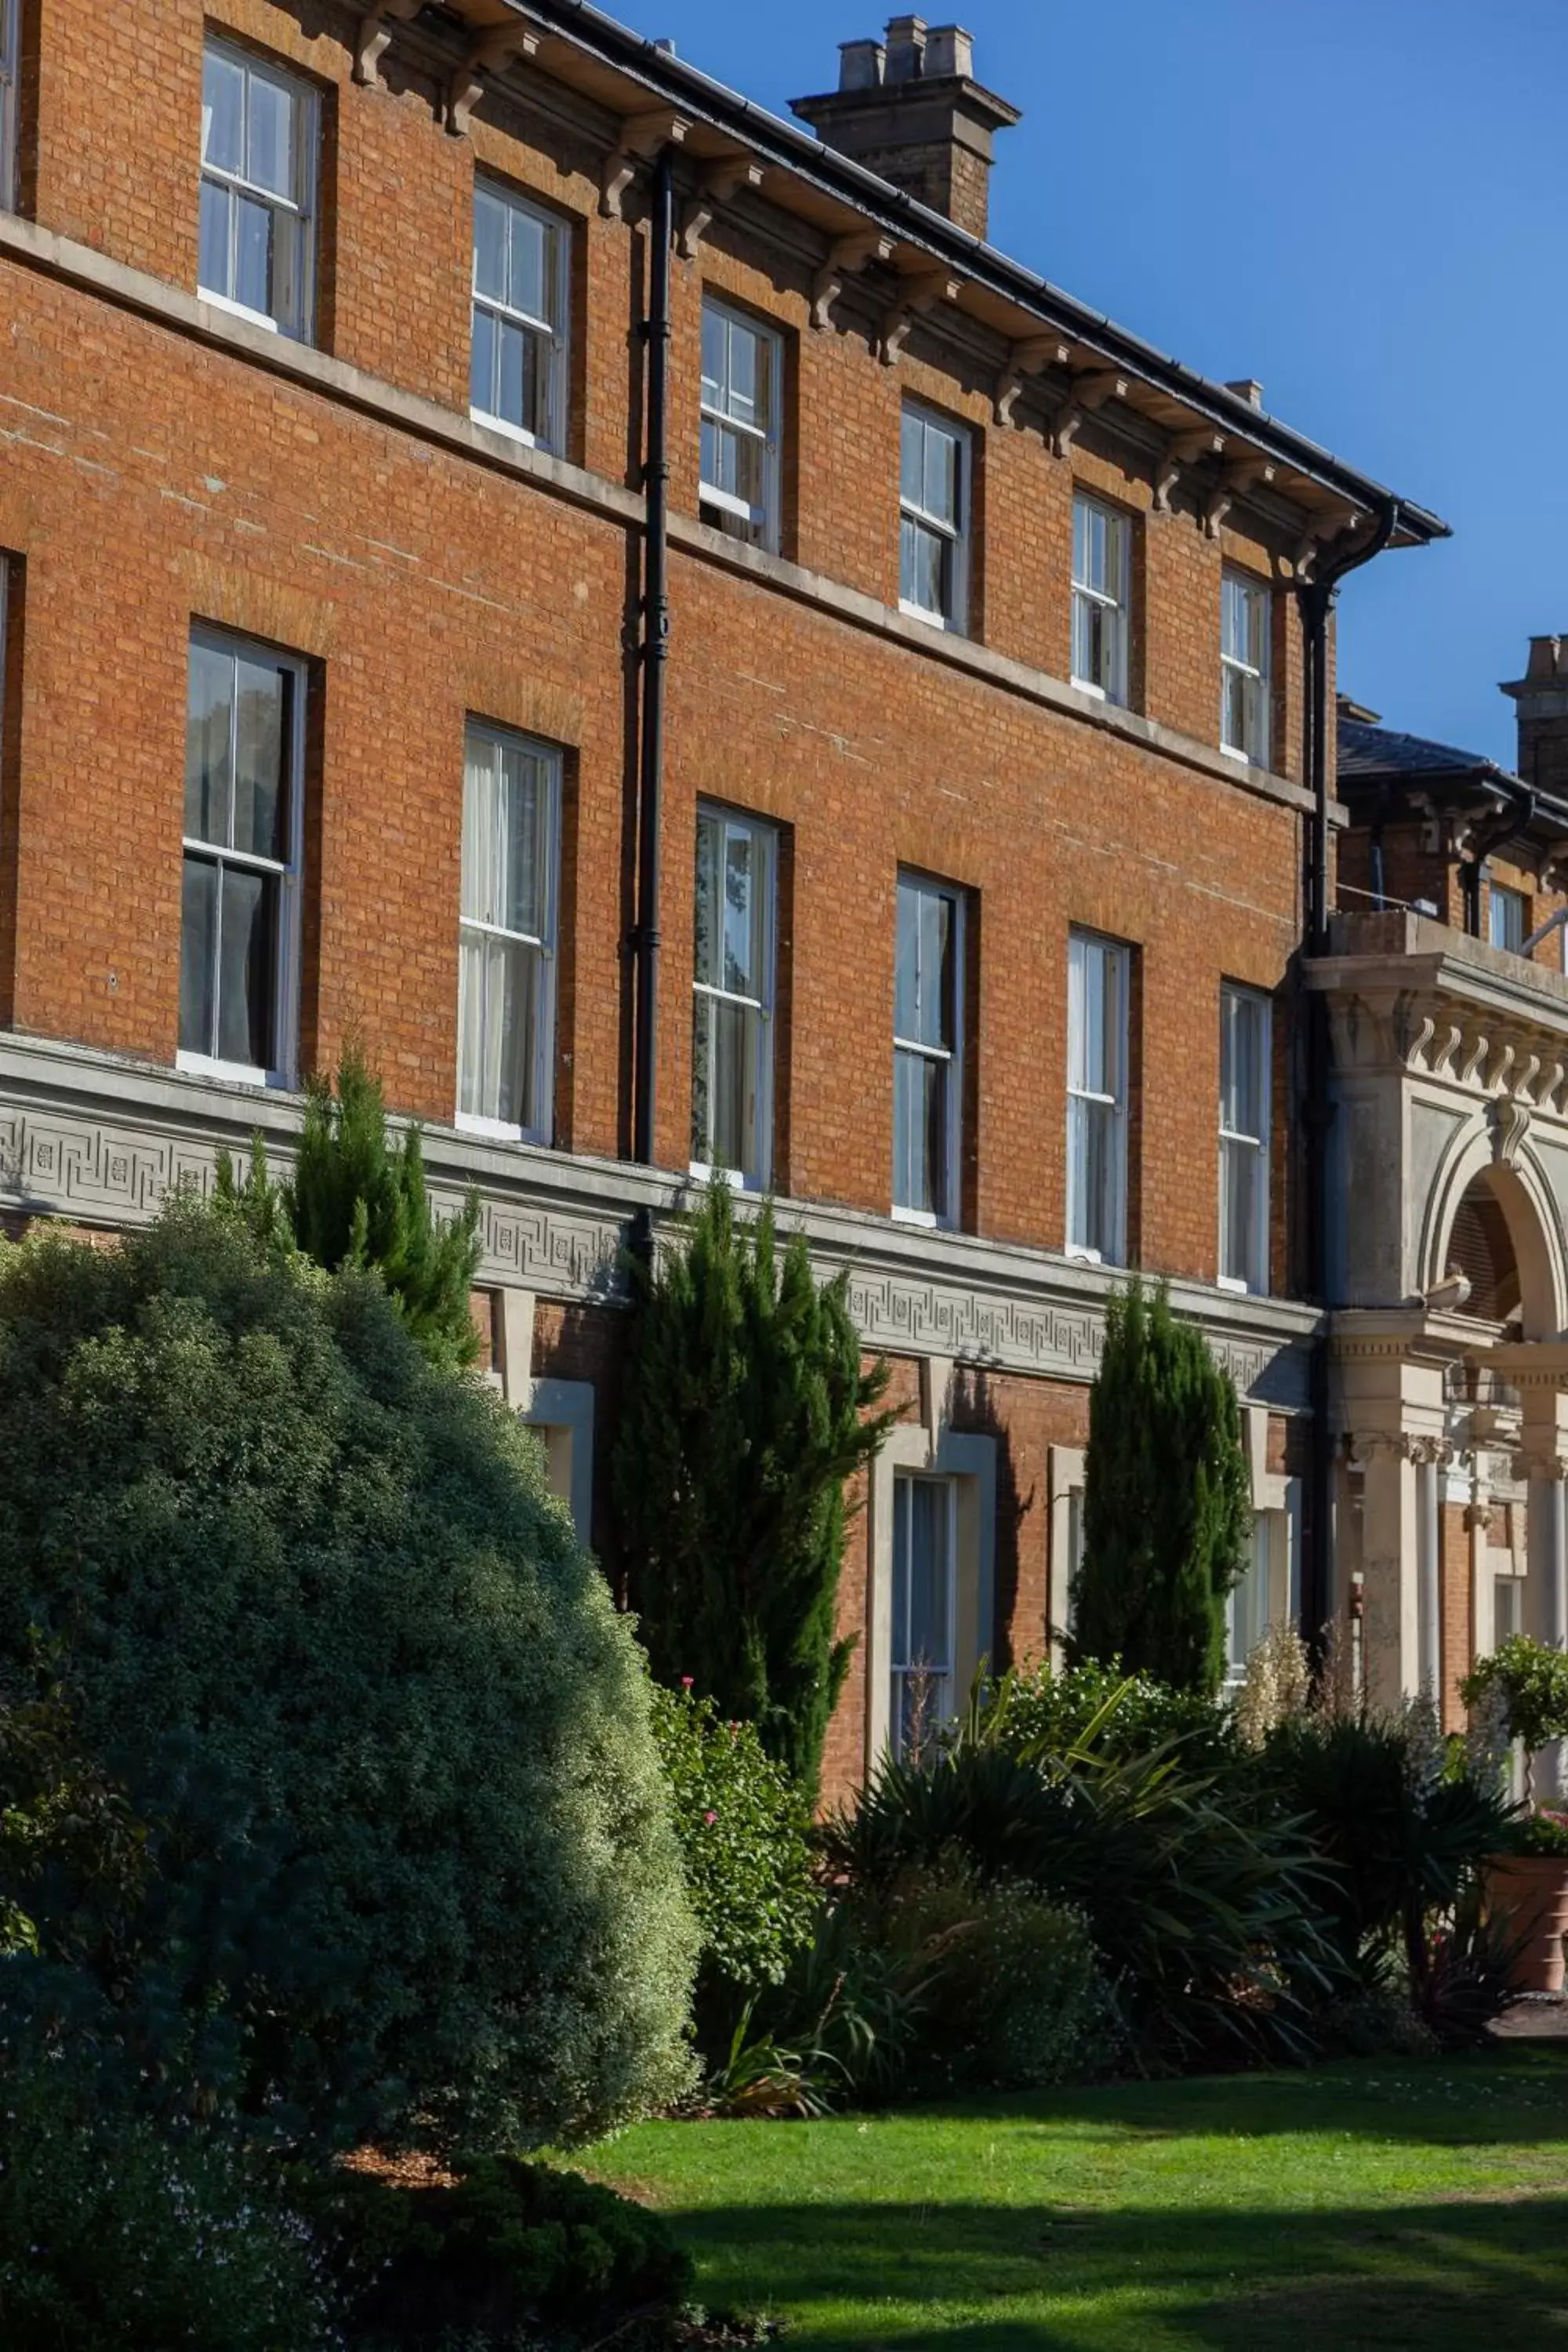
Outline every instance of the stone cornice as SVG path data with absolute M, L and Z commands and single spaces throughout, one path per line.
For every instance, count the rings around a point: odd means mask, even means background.
M 641 495 L 591 471 L 521 443 L 314 348 L 268 331 L 73 240 L 0 211 L 0 257 L 60 279 L 194 341 L 219 350 L 376 421 L 597 515 L 620 528 L 642 529 L 646 509 Z M 973 641 L 926 626 L 855 589 L 731 538 L 687 516 L 670 517 L 670 541 L 688 554 L 1026 700 L 1202 772 L 1218 783 L 1306 814 L 1313 806 L 1310 792 L 1280 775 L 1248 765 L 1173 729 L 1079 691 L 1066 682 Z M 1331 823 L 1342 827 L 1349 816 L 1338 802 L 1331 803 Z
M 1392 1069 L 1443 1082 L 1473 1096 L 1500 1099 L 1534 1113 L 1568 1119 L 1568 979 L 1426 918 L 1401 914 L 1336 919 L 1336 952 L 1304 964 L 1307 985 L 1328 997 L 1337 1068 L 1342 1072 Z
M 270 1156 L 285 1160 L 300 1130 L 300 1097 L 215 1082 L 53 1042 L 0 1033 L 0 1209 L 60 1217 L 89 1226 L 116 1227 L 147 1222 L 172 1184 L 210 1185 L 217 1150 L 244 1150 L 259 1131 Z M 892 1353 L 943 1355 L 969 1366 L 1083 1383 L 1092 1378 L 1102 1341 L 1105 1307 L 1122 1276 L 1038 1249 L 900 1225 L 889 1219 L 816 1203 L 778 1202 L 780 1228 L 804 1230 L 821 1274 L 847 1270 L 851 1308 L 868 1347 Z M 617 1303 L 625 1295 L 619 1257 L 634 1216 L 644 1212 L 663 1228 L 691 1198 L 684 1178 L 622 1162 L 477 1140 L 444 1126 L 423 1130 L 432 1198 L 448 1212 L 475 1186 L 481 1200 L 484 1279 L 574 1302 Z M 1242 1393 L 1285 1412 L 1307 1408 L 1306 1348 L 1320 1323 L 1316 1309 L 1291 1301 L 1251 1298 L 1179 1280 L 1170 1286 L 1173 1307 L 1202 1323 Z

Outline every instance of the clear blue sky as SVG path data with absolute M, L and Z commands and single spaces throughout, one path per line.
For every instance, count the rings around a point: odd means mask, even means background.
M 1271 412 L 1454 526 L 1452 541 L 1386 557 L 1348 583 L 1342 600 L 1342 684 L 1396 725 L 1514 762 L 1513 714 L 1497 682 L 1521 676 L 1529 635 L 1568 632 L 1568 0 L 1127 0 L 1088 9 L 1069 0 L 965 0 L 961 9 L 927 8 L 928 22 L 963 21 L 975 35 L 977 77 L 1026 110 L 1023 123 L 999 139 L 992 202 L 992 240 L 1057 284 L 1211 377 L 1259 377 Z M 890 7 L 842 0 L 600 0 L 640 33 L 673 38 L 681 58 L 786 116 L 789 98 L 835 86 L 838 41 L 879 33 Z

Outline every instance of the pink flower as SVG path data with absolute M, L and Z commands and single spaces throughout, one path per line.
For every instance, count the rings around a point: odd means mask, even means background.
M 703 1817 L 705 1825 L 711 1825 L 716 1822 L 717 1816 L 715 1811 L 710 1810 L 705 1812 Z
M 681 1676 L 681 1687 L 686 1690 L 690 1690 L 694 1685 L 694 1678 L 689 1675 Z

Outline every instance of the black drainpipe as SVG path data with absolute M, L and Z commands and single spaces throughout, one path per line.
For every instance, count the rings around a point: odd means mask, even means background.
M 634 1072 L 633 1158 L 647 1166 L 654 1163 L 657 1085 L 657 1014 L 659 942 L 660 832 L 666 684 L 669 630 L 668 582 L 668 383 L 671 336 L 670 295 L 673 230 L 673 148 L 661 150 L 654 172 L 648 306 L 642 331 L 647 352 L 647 424 L 642 483 L 645 506 L 642 619 L 637 916 L 635 936 L 637 973 Z
M 1328 1007 L 1321 993 L 1303 988 L 1305 1043 L 1304 1104 L 1307 1149 L 1305 1159 L 1307 1294 L 1321 1309 L 1322 1325 L 1310 1350 L 1310 1384 L 1312 1444 L 1301 1587 L 1302 1632 L 1316 1649 L 1329 1615 L 1331 1565 L 1330 1538 L 1333 1494 L 1330 1417 L 1330 1355 L 1328 1331 L 1327 1192 L 1331 1112 L 1328 1095 L 1330 1064 Z M 1298 588 L 1304 634 L 1306 772 L 1312 800 L 1304 866 L 1302 962 L 1327 953 L 1329 945 L 1329 623 L 1341 581 L 1385 550 L 1398 523 L 1398 502 L 1390 499 L 1370 540 L 1335 562 L 1326 559 L 1314 568 L 1316 576 Z

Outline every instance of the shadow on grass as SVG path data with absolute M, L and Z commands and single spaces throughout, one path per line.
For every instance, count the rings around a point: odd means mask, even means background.
M 1110 2210 L 949 2203 L 736 2207 L 668 2214 L 699 2260 L 703 2294 L 713 2303 L 786 2311 L 821 2352 L 1133 2352 L 1143 2344 L 1224 2352 L 1467 2352 L 1568 2341 L 1568 2194 L 1291 2211 L 1247 2208 Z
M 1257 2137 L 1328 2132 L 1436 2146 L 1532 2145 L 1568 2137 L 1568 2043 L 1514 2043 L 1447 2058 L 1349 2061 L 1324 2067 L 1104 2084 L 1023 2097 L 1013 2092 L 891 2109 L 879 2120 L 991 2123 L 1026 2136 L 1030 2130 L 1108 2144 L 1142 2137 Z

